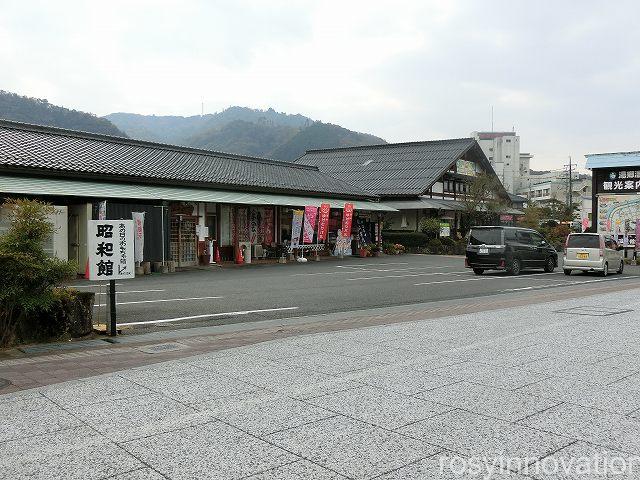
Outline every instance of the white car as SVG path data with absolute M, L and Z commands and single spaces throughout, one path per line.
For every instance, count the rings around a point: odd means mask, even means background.
M 568 235 L 565 243 L 563 267 L 565 275 L 570 275 L 573 270 L 600 272 L 603 276 L 607 276 L 612 270 L 622 274 L 624 267 L 623 248 L 618 246 L 616 242 L 610 238 L 602 234 L 590 233 L 575 233 Z

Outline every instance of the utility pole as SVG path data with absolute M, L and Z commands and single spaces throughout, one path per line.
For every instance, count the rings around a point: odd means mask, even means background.
M 569 155 L 569 161 L 568 165 L 564 165 L 565 169 L 568 169 L 568 177 L 567 198 L 566 205 L 567 203 L 569 213 L 573 219 L 573 212 L 572 189 L 572 159 Z

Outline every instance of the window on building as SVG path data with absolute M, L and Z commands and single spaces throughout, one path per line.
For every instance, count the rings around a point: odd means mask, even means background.
M 504 156 L 507 158 L 511 158 L 511 156 L 509 155 Z
M 506 139 L 506 141 L 507 143 L 511 143 L 511 139 Z

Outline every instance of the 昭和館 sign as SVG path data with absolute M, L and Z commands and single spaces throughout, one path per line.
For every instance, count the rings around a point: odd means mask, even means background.
M 134 243 L 134 231 L 133 220 L 89 220 L 88 225 L 88 242 L 89 276 L 90 280 L 113 280 L 134 278 L 135 274 Z

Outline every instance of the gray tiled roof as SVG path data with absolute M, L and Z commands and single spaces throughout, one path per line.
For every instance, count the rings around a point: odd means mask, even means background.
M 112 180 L 131 180 L 169 185 L 198 185 L 237 190 L 283 192 L 295 194 L 345 196 L 353 198 L 372 198 L 376 196 L 320 171 L 315 167 L 271 160 L 128 139 L 0 120 L 0 171 L 24 171 L 63 175 L 69 177 L 101 178 Z
M 299 164 L 318 166 L 322 171 L 352 184 L 362 189 L 381 196 L 410 196 L 423 194 L 458 159 L 467 152 L 472 150 L 486 170 L 493 173 L 491 166 L 475 140 L 471 138 L 402 143 L 320 150 L 311 150 L 295 161 Z

